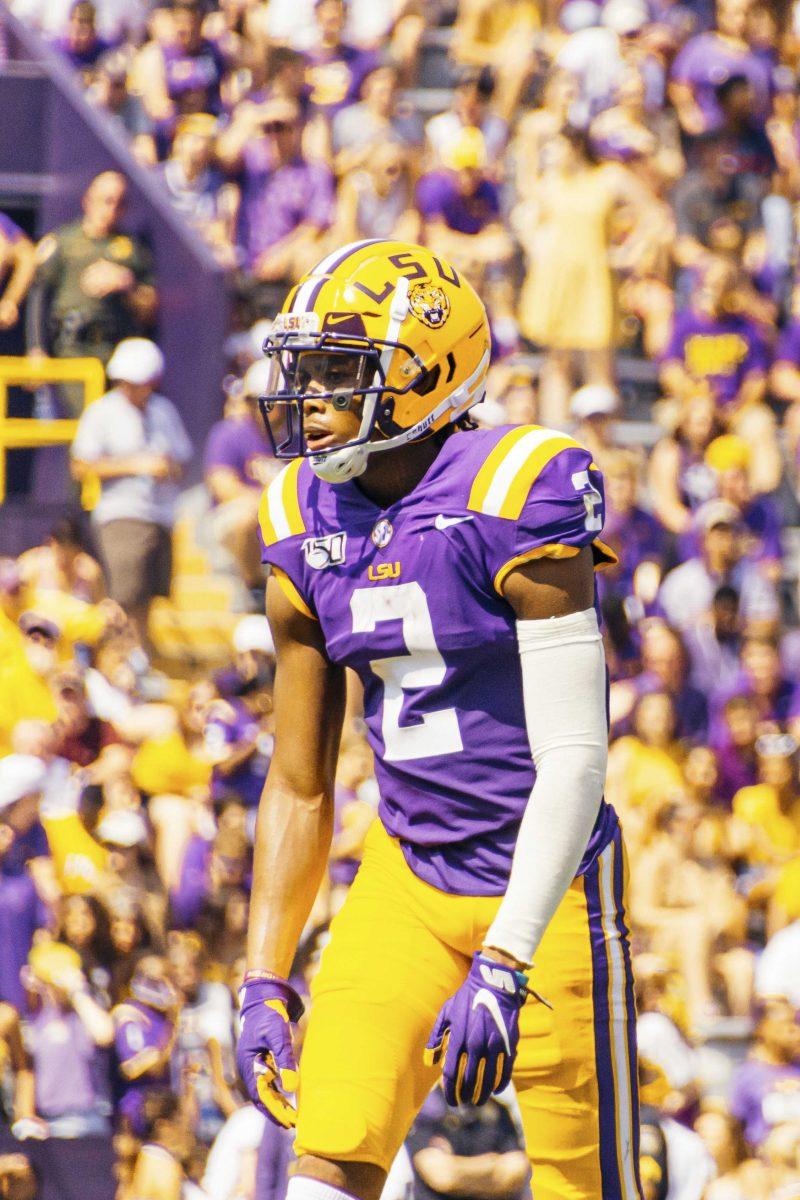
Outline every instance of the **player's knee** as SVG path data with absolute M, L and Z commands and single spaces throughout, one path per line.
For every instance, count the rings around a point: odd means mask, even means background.
M 382 1191 L 386 1176 L 385 1170 L 375 1164 L 360 1162 L 339 1162 L 312 1155 L 301 1155 L 295 1173 L 290 1180 L 286 1200 L 352 1200 L 353 1196 L 361 1200 L 377 1200 Z

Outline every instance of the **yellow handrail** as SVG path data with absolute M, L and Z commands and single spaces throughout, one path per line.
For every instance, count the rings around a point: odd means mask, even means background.
M 8 388 L 15 385 L 79 383 L 84 387 L 84 407 L 103 396 L 106 386 L 104 366 L 99 359 L 92 357 L 56 359 L 42 356 L 26 357 L 0 356 L 0 503 L 4 502 L 6 491 L 6 452 L 10 449 L 70 444 L 76 435 L 78 419 L 48 419 L 7 417 Z M 99 495 L 99 481 L 94 477 L 88 477 L 82 485 L 82 503 L 87 510 L 95 506 Z

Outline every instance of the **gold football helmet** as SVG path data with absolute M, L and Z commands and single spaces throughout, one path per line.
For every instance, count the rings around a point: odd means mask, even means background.
M 355 242 L 327 256 L 291 291 L 263 346 L 272 368 L 260 405 L 277 458 L 308 457 L 315 473 L 329 482 L 342 482 L 362 474 L 372 453 L 392 449 L 427 436 L 458 420 L 483 398 L 490 353 L 490 334 L 485 308 L 473 288 L 452 266 L 422 246 L 382 239 Z M 318 453 L 308 448 L 304 430 L 304 404 L 310 399 L 327 401 L 341 409 L 351 408 L 361 419 L 357 437 L 346 443 Z M 312 373 L 316 390 L 308 390 Z

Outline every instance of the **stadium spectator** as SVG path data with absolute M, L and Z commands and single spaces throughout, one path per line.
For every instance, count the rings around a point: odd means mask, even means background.
M 43 545 L 32 548 L 19 556 L 18 565 L 22 583 L 35 591 L 40 590 L 62 592 L 86 602 L 95 603 L 103 599 L 105 595 L 102 571 L 97 561 L 86 552 L 78 524 L 73 518 L 65 518 L 54 526 Z
M 28 1042 L 34 1073 L 36 1115 L 47 1123 L 47 1138 L 30 1150 L 43 1181 L 43 1196 L 50 1197 L 86 1196 L 114 1200 L 110 1070 L 106 1050 L 113 1042 L 113 1024 L 109 1015 L 90 995 L 77 953 L 60 942 L 41 942 L 32 948 L 23 974 L 34 1011 L 27 1024 Z
M 743 621 L 772 625 L 779 617 L 778 602 L 774 588 L 764 577 L 756 564 L 746 557 L 742 539 L 741 515 L 739 509 L 724 500 L 713 500 L 700 507 L 695 517 L 695 524 L 702 538 L 700 552 L 675 568 L 665 579 L 659 591 L 659 602 L 670 623 L 682 630 L 690 628 L 694 622 L 710 611 L 714 595 L 722 584 L 732 584 L 739 596 L 739 610 Z
M 171 151 L 161 168 L 161 176 L 172 204 L 210 247 L 223 265 L 235 265 L 234 228 L 236 203 L 235 190 L 213 166 L 216 120 L 208 114 L 195 114 L 180 118 Z
M 20 228 L 5 213 L 0 213 L 0 283 L 2 287 L 0 298 L 0 331 L 11 330 L 19 321 L 20 309 L 34 278 L 36 262 L 33 244 Z
M 101 495 L 93 516 L 98 544 L 107 579 L 109 595 L 125 609 L 142 639 L 147 639 L 147 615 L 152 597 L 169 593 L 171 573 L 171 528 L 174 518 L 178 480 L 192 453 L 192 446 L 173 403 L 155 391 L 165 370 L 161 350 L 145 339 L 127 339 L 119 343 L 108 366 L 108 376 L 118 385 L 83 413 L 72 448 L 73 472 L 80 481 L 89 473 L 100 479 Z
M 96 10 L 91 0 L 75 0 L 70 9 L 69 20 L 65 35 L 56 39 L 53 44 L 55 49 L 80 73 L 87 83 L 91 77 L 92 70 L 97 62 L 110 48 L 109 44 L 98 35 L 95 25 Z
M 419 180 L 416 191 L 416 205 L 422 219 L 422 233 L 424 242 L 463 271 L 477 286 L 503 277 L 513 251 L 513 245 L 500 220 L 500 194 L 488 171 L 484 136 L 478 128 L 469 127 L 462 130 L 457 140 L 450 144 L 443 160 L 444 169 L 431 171 Z
M 275 475 L 276 467 L 256 405 L 257 398 L 264 393 L 267 384 L 265 363 L 256 363 L 250 367 L 243 380 L 232 380 L 226 395 L 222 419 L 210 431 L 204 454 L 204 479 L 213 504 L 212 527 L 214 535 L 232 556 L 247 588 L 263 587 L 263 572 L 257 525 L 258 506 L 262 489 Z
M 372 154 L 388 141 L 404 146 L 418 146 L 421 139 L 421 125 L 415 117 L 402 109 L 398 103 L 398 69 L 391 64 L 379 62 L 363 79 L 360 92 L 360 101 L 346 106 L 337 112 L 333 118 L 331 134 L 335 170 L 338 176 L 347 176 L 350 171 L 369 166 Z
M 453 148 L 459 143 L 463 129 L 479 129 L 483 137 L 488 170 L 497 175 L 508 140 L 508 124 L 490 109 L 495 89 L 494 75 L 491 70 L 484 68 L 482 70 L 468 69 L 463 72 L 454 90 L 452 103 L 449 109 L 430 118 L 425 125 L 425 136 L 428 149 L 436 165 L 444 164 L 452 156 Z
M 414 1173 L 413 1196 L 419 1200 L 429 1200 L 433 1196 L 456 1194 L 468 1197 L 479 1197 L 488 1194 L 510 1200 L 523 1195 L 529 1179 L 529 1167 L 513 1120 L 507 1109 L 492 1097 L 484 1108 L 460 1107 L 454 1112 L 447 1107 L 440 1088 L 436 1087 L 430 1094 L 417 1118 L 405 1143 Z
M 241 196 L 237 240 L 250 275 L 259 316 L 276 310 L 289 282 L 296 280 L 323 251 L 322 236 L 331 224 L 334 215 L 333 176 L 323 163 L 306 161 L 300 150 L 301 123 L 299 106 L 291 100 L 278 98 L 259 104 L 243 105 L 217 144 L 220 160 L 228 170 L 240 172 Z
M 762 127 L 768 116 L 773 89 L 772 71 L 768 60 L 754 51 L 746 40 L 749 0 L 717 0 L 715 29 L 690 38 L 675 59 L 671 70 L 669 94 L 685 134 L 692 137 L 719 130 L 725 118 L 718 94 L 719 85 L 734 76 L 744 77 L 751 85 L 753 93 L 753 116 L 760 120 Z
M 772 1130 L 784 1122 L 796 1120 L 798 1097 L 800 1092 L 800 1031 L 793 1008 L 785 999 L 766 1000 L 759 1006 L 754 1043 L 746 1061 L 735 1070 L 730 1085 L 730 1112 L 742 1123 L 745 1137 L 750 1147 L 757 1148 L 763 1145 Z
M 315 38 L 306 50 L 306 66 L 305 79 L 310 102 L 314 109 L 330 121 L 338 111 L 357 99 L 363 80 L 376 63 L 375 55 L 343 41 L 346 16 L 345 0 L 315 0 L 314 13 L 316 32 Z
M 153 321 L 157 306 L 157 293 L 153 282 L 151 254 L 141 239 L 121 229 L 127 198 L 127 182 L 116 171 L 107 171 L 96 176 L 82 196 L 83 218 L 45 235 L 37 247 L 37 271 L 30 301 L 31 350 L 40 353 L 49 351 L 57 357 L 97 356 L 106 364 L 115 345 L 123 338 L 145 331 Z M 64 397 L 74 414 L 80 402 L 73 389 L 64 389 Z
M 336 220 L 331 236 L 333 244 L 346 244 L 352 241 L 370 238 L 389 238 L 414 242 L 419 241 L 421 228 L 420 216 L 414 205 L 414 192 L 408 153 L 402 145 L 391 139 L 373 146 L 362 168 L 351 171 L 340 183 Z
M 141 49 L 135 67 L 135 84 L 149 117 L 160 124 L 168 139 L 178 115 L 195 112 L 219 113 L 221 108 L 220 87 L 226 68 L 226 59 L 216 44 L 204 37 L 202 31 L 204 12 L 203 6 L 195 0 L 176 0 L 168 9 L 168 18 L 157 32 L 157 36 Z
M 140 96 L 135 95 L 128 89 L 128 61 L 124 50 L 110 50 L 97 61 L 86 94 L 88 102 L 117 121 L 131 140 L 131 151 L 134 157 L 146 167 L 154 166 L 157 158 L 155 140 L 153 136 L 154 125 L 146 113 Z
M 506 120 L 511 116 L 536 65 L 537 34 L 540 23 L 539 7 L 525 0 L 516 0 L 500 9 L 494 8 L 484 0 L 460 0 L 453 36 L 452 56 L 458 65 L 489 69 L 496 73 L 498 84 L 496 103 L 498 113 Z
M 541 412 L 543 422 L 563 427 L 566 417 L 573 358 L 579 352 L 585 359 L 585 383 L 612 384 L 611 348 L 614 340 L 613 315 L 614 283 L 609 256 L 611 218 L 621 203 L 632 200 L 627 178 L 610 165 L 598 165 L 592 155 L 585 132 L 567 126 L 558 139 L 550 169 L 544 174 L 538 195 L 515 213 L 516 228 L 527 258 L 528 272 L 520 297 L 519 316 L 522 333 L 547 351 L 547 363 L 542 373 Z

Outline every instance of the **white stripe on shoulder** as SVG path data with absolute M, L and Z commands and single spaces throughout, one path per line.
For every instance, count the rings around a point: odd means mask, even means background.
M 533 429 L 513 445 L 497 469 L 487 492 L 482 508 L 485 513 L 495 516 L 499 515 L 517 474 L 533 451 L 547 442 L 563 437 L 564 435 L 549 429 Z

